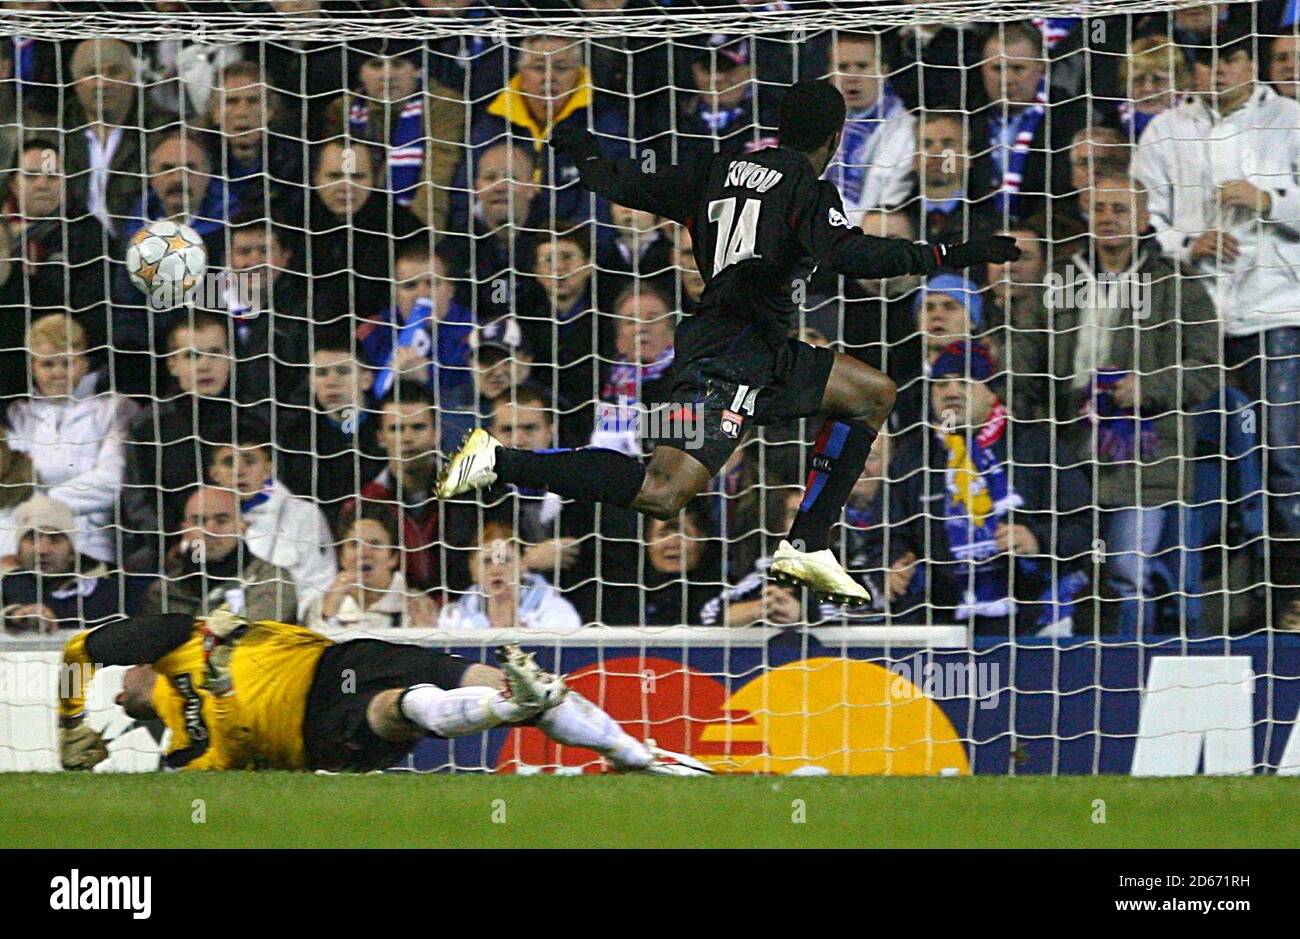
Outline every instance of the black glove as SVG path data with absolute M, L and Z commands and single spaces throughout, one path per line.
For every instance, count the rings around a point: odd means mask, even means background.
M 936 245 L 939 256 L 939 266 L 956 269 L 966 268 L 981 263 L 1003 263 L 1020 259 L 1022 252 L 1016 245 L 1013 237 L 1001 235 L 975 237 L 967 242 L 955 245 Z
M 563 125 L 553 130 L 549 144 L 557 153 L 570 159 L 579 166 L 588 160 L 602 158 L 602 153 L 595 135 L 583 128 L 571 125 Z

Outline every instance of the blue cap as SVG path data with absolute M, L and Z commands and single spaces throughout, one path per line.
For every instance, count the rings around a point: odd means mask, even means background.
M 920 312 L 927 296 L 931 293 L 944 293 L 961 303 L 966 309 L 973 328 L 978 329 L 982 323 L 982 299 L 975 285 L 960 275 L 949 273 L 939 273 L 930 277 L 914 301 L 914 312 Z

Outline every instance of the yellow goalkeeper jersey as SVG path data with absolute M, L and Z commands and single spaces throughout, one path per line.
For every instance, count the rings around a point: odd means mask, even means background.
M 203 642 L 197 621 L 188 640 L 151 663 L 159 677 L 153 692 L 153 707 L 172 734 L 163 763 L 173 769 L 303 769 L 305 764 L 302 728 L 308 696 L 320 656 L 333 641 L 308 629 L 272 621 L 253 622 L 235 646 L 230 664 L 234 694 L 219 698 L 206 691 Z M 73 636 L 64 646 L 64 664 L 82 669 L 83 681 L 60 700 L 61 717 L 74 718 L 83 712 L 85 688 L 95 666 L 85 651 L 88 630 Z

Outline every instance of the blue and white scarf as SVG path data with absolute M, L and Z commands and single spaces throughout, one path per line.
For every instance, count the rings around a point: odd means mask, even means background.
M 424 89 L 422 81 L 416 92 L 403 104 L 386 145 L 387 159 L 388 188 L 398 205 L 409 206 L 413 201 L 424 160 Z M 353 104 L 349 113 L 349 127 L 355 135 L 372 139 L 370 124 L 370 106 L 359 97 Z
M 602 389 L 601 399 L 597 404 L 595 425 L 591 444 L 636 455 L 641 455 L 640 416 L 647 408 L 639 406 L 639 393 L 645 384 L 661 379 L 671 367 L 674 359 L 674 349 L 670 347 L 653 362 L 645 365 L 636 362 L 618 361 L 611 366 L 609 377 Z
M 882 88 L 880 96 L 872 106 L 866 109 L 849 113 L 844 126 L 841 145 L 832 163 L 828 178 L 835 186 L 846 205 L 857 205 L 860 201 L 869 169 L 866 152 L 874 135 L 885 120 L 905 107 L 886 82 Z
M 994 147 L 995 189 L 995 209 L 999 214 L 1008 213 L 1014 217 L 1016 213 L 1016 201 L 1023 182 L 1023 176 L 1030 157 L 1032 142 L 1046 115 L 1047 96 L 1045 78 L 1039 84 L 1035 104 L 1024 108 L 1004 122 L 1000 109 L 996 107 L 989 117 L 990 140 Z
M 646 364 L 621 360 L 611 366 L 609 377 L 602 390 L 602 401 L 613 402 L 623 396 L 631 403 L 638 401 L 638 389 L 646 383 L 658 380 L 668 371 L 674 361 L 674 349 L 670 346 L 653 362 Z
M 247 498 L 241 499 L 240 506 L 241 513 L 245 513 L 269 501 L 275 490 L 274 479 L 266 479 L 262 485 L 261 489 L 253 495 Z
M 708 107 L 704 96 L 700 96 L 696 113 L 714 135 L 726 132 L 732 125 L 746 114 L 746 107 L 740 106 L 729 109 L 713 110 Z
M 432 334 L 433 320 L 433 307 L 429 300 L 421 298 L 414 303 L 408 320 L 403 325 L 396 310 L 392 310 L 392 325 L 386 328 L 397 327 L 395 340 L 389 350 L 387 362 L 375 372 L 371 392 L 375 400 L 382 400 L 394 382 L 395 374 L 393 367 L 398 348 L 412 348 L 422 357 L 430 360 L 434 359 Z
M 381 400 L 393 385 L 396 376 L 393 368 L 398 348 L 413 348 L 422 357 L 431 361 L 430 388 L 440 383 L 444 394 L 453 387 L 471 381 L 469 336 L 472 331 L 472 314 L 457 302 L 442 321 L 437 321 L 432 302 L 426 298 L 418 298 L 413 305 L 408 319 L 403 322 L 395 307 L 388 310 L 388 320 L 363 339 L 362 351 L 369 363 L 376 368 L 371 394 L 375 400 Z
M 941 436 L 949 456 L 945 499 L 946 529 L 953 558 L 969 563 L 967 568 L 954 573 L 963 591 L 956 615 L 960 619 L 980 617 L 1009 618 L 1015 616 L 1017 604 L 1010 588 L 1009 577 L 1013 562 L 1019 578 L 1038 578 L 1048 574 L 1037 561 L 1017 555 L 1009 562 L 996 546 L 995 532 L 1010 511 L 1023 506 L 1023 498 L 1010 487 L 1005 464 L 993 451 L 994 444 L 1006 434 L 1007 412 L 1001 403 L 995 406 L 988 422 L 969 442 L 969 452 L 963 434 Z M 1073 619 L 1075 597 L 1087 585 L 1087 574 L 1077 571 L 1057 576 L 1046 576 L 1047 584 L 1035 602 L 1044 606 L 1037 622 L 1039 626 L 1049 626 Z
M 1044 45 L 1047 50 L 1053 49 L 1058 42 L 1069 34 L 1079 22 L 1080 17 L 1033 17 L 1031 20 L 1033 24 L 1043 35 Z

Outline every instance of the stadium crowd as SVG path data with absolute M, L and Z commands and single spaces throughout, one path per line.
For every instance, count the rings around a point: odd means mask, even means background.
M 1164 635 L 1300 627 L 1300 56 L 1295 3 L 1211 4 L 1159 15 L 883 28 L 813 33 L 703 34 L 691 38 L 508 36 L 489 22 L 553 11 L 692 13 L 696 4 L 652 0 L 327 2 L 278 0 L 267 3 L 140 3 L 143 12 L 238 8 L 266 18 L 407 15 L 482 18 L 484 29 L 420 40 L 210 42 L 0 39 L 0 396 L 0 599 L 6 631 L 76 628 L 135 611 L 236 611 L 315 626 L 574 627 L 584 624 L 968 623 L 983 636 Z M 770 147 L 783 85 L 825 75 L 838 85 L 850 110 L 841 148 L 827 172 L 852 221 L 870 233 L 955 243 L 978 231 L 1013 234 L 1024 257 L 979 271 L 864 283 L 810 272 L 802 281 L 805 341 L 839 347 L 886 371 L 899 386 L 898 406 L 846 511 L 838 540 L 848 567 L 871 582 L 877 605 L 857 612 L 811 604 L 763 578 L 770 554 L 798 505 L 806 426 L 768 426 L 742 446 L 706 495 L 669 523 L 520 490 L 443 504 L 430 495 L 442 458 L 476 425 L 516 447 L 599 446 L 642 452 L 636 415 L 662 398 L 678 315 L 689 314 L 703 286 L 688 234 L 668 221 L 591 196 L 545 141 L 557 125 L 590 127 L 608 155 L 664 164 Z M 204 238 L 211 270 L 237 274 L 223 294 L 173 309 L 150 309 L 123 266 L 129 238 L 159 218 L 184 222 Z M 94 10 L 100 3 L 3 2 L 3 11 Z

